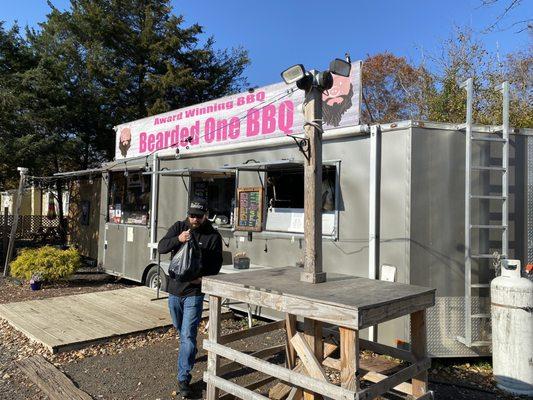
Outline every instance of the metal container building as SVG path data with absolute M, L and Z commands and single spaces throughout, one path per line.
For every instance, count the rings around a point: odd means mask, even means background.
M 189 199 L 207 191 L 216 204 L 210 206 L 231 222 L 236 188 L 263 186 L 265 195 L 263 227 L 262 232 L 235 231 L 230 223 L 218 226 L 224 241 L 224 262 L 230 264 L 236 252 L 246 252 L 253 264 L 276 267 L 296 265 L 303 255 L 302 211 L 299 193 L 303 193 L 303 156 L 290 136 L 266 140 L 192 150 L 179 156 L 156 154 L 146 158 L 126 159 L 108 164 L 101 187 L 101 210 L 98 261 L 107 272 L 142 282 L 157 269 L 156 243 L 176 220 L 185 218 Z M 482 345 L 465 346 L 457 338 L 465 335 L 465 178 L 465 132 L 459 125 L 412 121 L 402 121 L 381 126 L 381 158 L 379 263 L 396 267 L 396 281 L 437 288 L 437 305 L 428 311 L 428 352 L 435 357 L 452 357 L 490 354 L 490 347 L 484 345 L 490 338 L 490 320 L 481 316 L 490 313 L 489 290 L 483 286 L 472 292 L 472 341 Z M 323 271 L 364 276 L 369 274 L 369 199 L 370 139 L 368 126 L 360 125 L 326 131 L 323 136 L 324 173 L 333 196 L 333 206 L 323 212 Z M 532 129 L 513 132 L 510 138 L 508 256 L 526 263 L 533 261 L 532 215 L 533 211 L 533 148 Z M 114 208 L 113 202 L 118 190 L 115 183 L 122 179 L 131 180 L 145 199 L 144 211 L 133 213 L 130 221 Z M 401 318 L 378 327 L 378 341 L 401 347 L 409 343 L 408 319 Z M 471 203 L 471 220 L 484 225 L 502 218 L 501 209 L 490 197 Z M 501 180 L 496 170 L 486 169 L 472 176 L 472 191 L 489 196 L 501 192 Z M 473 251 L 489 255 L 501 248 L 501 234 L 480 228 L 470 236 Z M 501 165 L 501 143 L 483 142 L 472 148 L 472 159 L 484 165 Z M 472 283 L 487 284 L 494 275 L 491 258 L 475 260 L 472 265 Z M 494 136 L 494 126 L 473 126 L 472 133 Z M 269 315 L 268 310 L 260 310 L 263 315 Z

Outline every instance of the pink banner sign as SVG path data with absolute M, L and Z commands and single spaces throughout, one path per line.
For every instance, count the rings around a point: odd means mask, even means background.
M 116 126 L 116 160 L 146 155 L 159 151 L 163 154 L 175 152 L 177 147 L 184 153 L 193 148 L 206 148 L 219 145 L 226 145 L 248 141 L 263 140 L 302 133 L 304 121 L 302 106 L 304 101 L 304 92 L 284 83 L 278 83 L 246 92 L 228 96 L 215 100 L 134 121 Z M 360 120 L 361 81 L 361 62 L 354 62 L 349 77 L 334 75 L 334 86 L 323 93 L 323 120 L 325 129 L 354 125 L 358 125 Z

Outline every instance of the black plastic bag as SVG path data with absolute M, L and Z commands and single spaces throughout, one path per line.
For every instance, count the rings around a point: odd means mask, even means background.
M 187 242 L 183 244 L 179 250 L 172 259 L 169 266 L 169 277 L 180 282 L 189 282 L 199 277 L 200 276 L 201 260 L 201 252 L 198 245 L 192 237 Z

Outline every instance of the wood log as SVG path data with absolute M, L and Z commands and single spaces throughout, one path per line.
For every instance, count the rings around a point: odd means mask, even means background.
M 72 381 L 64 374 L 43 357 L 39 355 L 18 361 L 17 362 L 18 367 L 26 374 L 28 378 L 40 388 L 44 394 L 48 396 L 51 400 L 92 400 L 90 395 L 76 387 Z

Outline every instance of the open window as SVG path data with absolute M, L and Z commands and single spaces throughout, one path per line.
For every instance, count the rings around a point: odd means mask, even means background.
M 193 200 L 199 198 L 207 202 L 209 213 L 209 218 L 217 228 L 231 228 L 233 223 L 233 213 L 235 202 L 235 172 L 225 169 L 180 168 L 171 170 L 167 169 L 160 170 L 156 172 L 147 172 L 143 175 L 151 175 L 156 174 L 160 176 L 173 177 L 181 179 L 189 195 L 189 203 Z
M 226 173 L 193 173 L 190 180 L 191 184 L 190 196 L 190 200 L 199 198 L 203 199 L 207 202 L 209 213 L 209 218 L 216 226 L 224 228 L 231 228 L 233 223 L 233 212 L 235 204 L 235 175 Z
M 290 233 L 304 233 L 304 171 L 303 162 L 291 159 L 286 159 L 269 162 L 258 162 L 227 166 L 223 168 L 231 168 L 237 171 L 254 171 L 264 174 L 265 212 L 264 230 L 273 232 Z M 322 232 L 324 236 L 338 238 L 338 226 L 339 210 L 338 201 L 339 193 L 340 161 L 324 161 L 322 172 L 322 192 L 321 196 L 322 206 Z
M 151 180 L 149 176 L 144 175 L 139 171 L 129 171 L 126 173 L 123 171 L 112 171 L 109 175 L 108 210 L 108 219 L 109 223 L 147 225 L 149 218 L 149 209 L 151 189 Z
M 303 165 L 286 168 L 267 169 L 266 176 L 266 200 L 268 206 L 266 216 L 266 230 L 271 231 L 298 233 L 304 233 L 304 174 Z M 336 236 L 338 217 L 336 202 L 338 182 L 337 166 L 325 164 L 322 170 L 322 192 L 321 196 L 322 218 L 322 233 L 326 236 Z
M 267 170 L 266 185 L 266 195 L 269 208 L 279 208 L 304 209 L 304 175 L 303 166 L 299 165 L 282 169 Z M 322 212 L 335 211 L 335 205 L 336 167 L 333 165 L 324 165 L 322 171 Z M 301 191 L 296 189 L 301 187 Z

